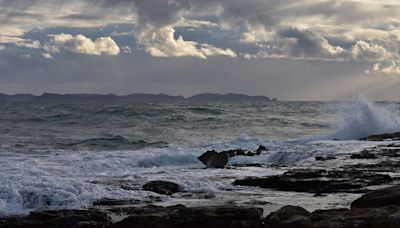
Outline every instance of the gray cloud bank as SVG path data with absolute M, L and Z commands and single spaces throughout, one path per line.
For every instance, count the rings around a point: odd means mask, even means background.
M 0 0 L 0 54 L 3 58 L 0 62 L 0 74 L 14 74 L 8 67 L 19 61 L 31 61 L 26 66 L 35 66 L 32 61 L 39 65 L 32 72 L 52 71 L 41 65 L 47 61 L 54 62 L 80 61 L 79 55 L 90 57 L 99 61 L 98 56 L 103 57 L 110 61 L 137 61 L 133 65 L 141 63 L 140 55 L 150 63 L 155 62 L 161 65 L 169 59 L 179 58 L 174 64 L 194 58 L 201 61 L 212 58 L 234 59 L 235 64 L 246 64 L 245 68 L 256 62 L 275 62 L 266 71 L 270 74 L 291 76 L 300 69 L 288 69 L 286 64 L 300 61 L 302 66 L 308 61 L 316 65 L 326 66 L 323 62 L 329 62 L 334 66 L 341 66 L 349 72 L 342 72 L 336 68 L 329 68 L 330 72 L 316 70 L 313 74 L 319 73 L 329 75 L 344 74 L 400 76 L 400 2 L 395 0 L 257 0 L 80 0 Z M 113 64 L 122 72 L 127 73 L 125 68 L 131 68 L 117 64 Z M 80 66 L 79 74 L 88 70 L 84 66 Z M 193 81 L 199 89 L 202 82 Z M 233 71 L 226 71 L 226 75 L 234 75 Z M 99 74 L 105 74 L 106 70 L 99 70 Z M 252 69 L 243 74 L 255 73 Z M 310 73 L 305 68 L 301 74 Z M 149 75 L 151 70 L 141 74 Z M 287 78 L 278 82 L 288 82 Z M 272 76 L 263 76 L 271 80 Z M 189 70 L 186 68 L 178 74 Z M 233 68 L 229 64 L 224 67 Z M 156 79 L 161 81 L 169 79 Z
M 368 72 L 381 72 L 400 75 L 400 3 L 392 0 L 381 1 L 375 0 L 364 1 L 344 0 L 307 0 L 303 1 L 285 0 L 251 0 L 247 1 L 235 0 L 92 0 L 79 1 L 12 0 L 0 0 L 0 21 L 0 44 L 13 43 L 33 47 L 37 41 L 25 40 L 23 35 L 29 28 L 55 26 L 83 27 L 100 26 L 121 23 L 132 23 L 135 27 L 133 34 L 138 45 L 142 46 L 144 50 L 154 57 L 175 57 L 190 56 L 204 58 L 217 55 L 229 57 L 270 58 L 318 59 L 336 61 L 358 61 L 371 63 Z M 83 35 L 57 34 L 50 40 L 55 48 L 62 48 L 68 51 L 84 54 L 101 54 L 114 55 L 119 54 L 118 47 L 111 37 L 96 37 L 94 42 Z M 202 42 L 187 40 L 182 35 L 176 36 L 176 28 L 189 27 L 194 30 L 208 29 L 221 34 L 231 32 L 238 43 L 255 47 L 257 51 L 253 52 L 237 51 L 235 45 L 223 48 L 207 43 L 206 39 Z

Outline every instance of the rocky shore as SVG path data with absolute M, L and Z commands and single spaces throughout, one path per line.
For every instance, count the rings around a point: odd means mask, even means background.
M 287 205 L 263 218 L 262 208 L 250 207 L 226 206 L 204 207 L 186 207 L 182 205 L 163 207 L 151 205 L 142 207 L 121 206 L 119 201 L 115 203 L 120 206 L 110 209 L 60 210 L 33 212 L 28 217 L 13 217 L 0 219 L 0 227 L 13 227 L 17 228 L 34 227 L 52 227 L 56 228 L 78 227 L 93 228 L 97 227 L 124 228 L 132 227 L 139 228 L 145 227 L 154 228 L 170 228 L 199 227 L 220 228 L 224 227 L 263 228 L 323 228 L 336 227 L 340 228 L 353 227 L 370 227 L 374 228 L 391 227 L 400 227 L 400 186 L 393 186 L 366 193 L 352 203 L 351 208 L 309 211 L 301 207 Z
M 47 210 L 31 212 L 28 216 L 23 217 L 19 216 L 0 218 L 0 227 L 15 227 L 19 228 L 30 227 L 109 227 L 113 228 L 126 227 L 147 227 L 151 228 L 194 227 L 220 228 L 224 227 L 279 228 L 312 228 L 335 227 L 339 228 L 370 227 L 374 228 L 387 227 L 400 227 L 400 189 L 398 172 L 400 168 L 400 144 L 395 142 L 376 146 L 358 152 L 331 156 L 317 156 L 313 162 L 321 166 L 307 169 L 297 167 L 288 169 L 282 174 L 276 175 L 238 178 L 232 182 L 232 186 L 246 186 L 257 187 L 263 190 L 271 189 L 275 191 L 292 192 L 297 192 L 314 195 L 316 197 L 324 197 L 330 194 L 346 193 L 356 193 L 361 195 L 347 207 L 331 209 L 309 211 L 300 206 L 288 205 L 268 214 L 258 205 L 238 205 L 226 203 L 215 206 L 200 206 L 190 207 L 179 204 L 171 206 L 156 206 L 157 198 L 144 204 L 133 200 L 125 200 L 103 199 L 93 203 L 92 207 L 79 210 Z M 148 182 L 142 186 L 143 190 L 157 193 L 162 196 L 169 197 L 185 193 L 184 188 L 176 183 L 158 180 Z M 336 159 L 361 161 L 357 163 L 347 163 L 329 170 L 323 168 L 325 163 Z M 368 137 L 362 140 L 388 141 L 392 138 L 397 141 L 399 133 Z M 221 152 L 221 154 L 250 156 L 257 155 L 251 152 L 234 150 Z M 203 199 L 213 200 L 213 194 L 203 194 Z M 218 152 L 213 152 L 213 159 L 217 159 Z M 254 167 L 264 166 L 255 163 Z M 266 151 L 266 147 L 259 151 Z M 227 166 L 225 162 L 221 167 Z M 236 167 L 227 167 L 233 169 Z

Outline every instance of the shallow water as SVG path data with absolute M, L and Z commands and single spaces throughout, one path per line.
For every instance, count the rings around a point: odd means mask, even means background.
M 187 192 L 195 194 L 213 193 L 217 198 L 200 200 L 182 195 L 164 198 L 159 204 L 183 203 L 189 205 L 235 203 L 240 204 L 262 205 L 270 210 L 289 203 L 300 205 L 311 209 L 347 206 L 358 194 L 332 194 L 327 197 L 316 199 L 311 194 L 280 192 L 256 188 L 235 186 L 231 184 L 235 179 L 250 176 L 261 176 L 279 174 L 294 167 L 318 168 L 314 156 L 355 152 L 381 143 L 354 140 L 372 134 L 400 131 L 399 103 L 371 103 L 360 97 L 352 102 L 280 102 L 258 103 L 173 103 L 121 104 L 98 103 L 93 104 L 21 103 L 0 103 L 0 215 L 25 214 L 33 210 L 48 208 L 76 208 L 89 207 L 94 200 L 105 198 L 145 200 L 157 194 L 141 190 L 141 186 L 149 180 L 169 180 L 181 184 Z M 232 169 L 205 169 L 196 157 L 210 149 L 220 150 L 238 148 L 254 150 L 261 144 L 268 147 L 269 151 L 254 157 L 234 157 L 229 164 L 284 164 L 281 168 L 265 167 L 239 167 Z M 337 159 L 320 168 L 332 168 L 353 162 L 345 159 Z

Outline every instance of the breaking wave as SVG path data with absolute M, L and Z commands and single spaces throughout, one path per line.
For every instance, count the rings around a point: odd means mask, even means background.
M 91 138 L 75 142 L 67 143 L 59 143 L 58 146 L 62 148 L 88 149 L 103 150 L 107 149 L 111 150 L 128 149 L 134 149 L 132 150 L 141 149 L 147 147 L 155 147 L 159 148 L 166 147 L 168 143 L 161 141 L 152 142 L 148 142 L 144 140 L 131 140 L 126 138 L 122 136 L 115 136 L 111 137 L 107 137 Z
M 372 135 L 387 133 L 391 133 L 400 131 L 400 116 L 393 110 L 392 110 L 387 106 L 380 106 L 369 101 L 361 95 L 357 94 L 352 103 L 342 104 L 339 106 L 340 119 L 336 125 L 337 131 L 330 136 L 331 139 L 358 139 Z

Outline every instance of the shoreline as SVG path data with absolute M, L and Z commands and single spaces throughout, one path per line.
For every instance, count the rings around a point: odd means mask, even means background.
M 52 210 L 32 212 L 27 216 L 16 216 L 5 218 L 0 218 L 0 227 L 102 227 L 106 228 L 139 227 L 159 228 L 164 227 L 207 227 L 214 228 L 228 227 L 259 228 L 302 227 L 306 228 L 339 227 L 400 227 L 400 185 L 389 187 L 369 192 L 352 202 L 351 208 L 319 210 L 310 212 L 301 207 L 288 205 L 283 207 L 276 211 L 264 216 L 262 208 L 230 205 L 194 207 L 187 207 L 179 205 L 164 207 L 152 205 L 142 206 L 135 206 L 131 204 L 120 205 L 122 203 L 114 200 L 115 206 L 111 200 L 108 203 L 109 209 L 92 208 L 79 210 Z

